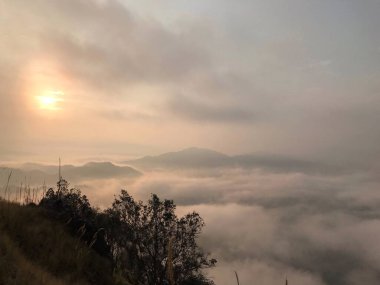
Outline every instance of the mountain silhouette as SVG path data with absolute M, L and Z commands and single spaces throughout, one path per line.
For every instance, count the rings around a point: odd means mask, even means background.
M 142 173 L 132 167 L 126 166 L 120 166 L 113 164 L 110 162 L 90 162 L 81 166 L 67 165 L 62 165 L 61 170 L 62 176 L 70 182 L 75 183 L 84 179 L 96 179 L 119 178 L 133 178 L 142 175 Z M 16 185 L 24 184 L 37 185 L 41 186 L 44 182 L 50 186 L 55 185 L 58 179 L 58 165 L 47 165 L 32 163 L 27 163 L 18 168 L 0 167 L 0 175 L 1 173 L 0 182 L 4 184 L 3 180 L 7 177 L 2 173 L 9 174 L 12 170 L 11 184 Z
M 124 163 L 139 168 L 147 170 L 158 169 L 196 169 L 219 168 L 263 169 L 272 172 L 297 172 L 311 174 L 334 175 L 346 173 L 350 171 L 348 168 L 312 161 L 298 159 L 276 155 L 258 154 L 246 154 L 230 156 L 210 149 L 192 147 L 175 152 L 170 152 L 155 156 L 147 156 L 133 160 L 124 161 Z

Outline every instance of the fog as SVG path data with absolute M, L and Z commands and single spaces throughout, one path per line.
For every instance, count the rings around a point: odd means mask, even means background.
M 234 269 L 238 272 L 242 284 L 281 284 L 286 275 L 292 284 L 377 284 L 380 277 L 380 251 L 376 243 L 380 237 L 379 180 L 365 173 L 357 173 L 347 176 L 315 176 L 298 173 L 271 173 L 263 170 L 223 169 L 223 170 L 167 172 L 163 171 L 147 173 L 132 182 L 112 180 L 104 181 L 93 181 L 86 190 L 91 198 L 99 201 L 103 199 L 110 201 L 111 195 L 105 195 L 105 189 L 115 195 L 121 187 L 127 190 L 135 197 L 146 201 L 151 193 L 156 193 L 162 198 L 174 199 L 178 206 L 177 213 L 181 215 L 194 210 L 200 213 L 206 223 L 201 240 L 201 245 L 219 261 L 217 268 L 208 273 L 221 285 L 234 283 Z
M 380 67 L 380 2 L 372 0 L 352 1 L 256 0 L 158 1 L 108 0 L 0 0 L 0 82 L 0 186 L 4 186 L 13 166 L 10 188 L 13 198 L 21 185 L 54 186 L 57 178 L 57 157 L 63 157 L 63 176 L 88 196 L 92 204 L 101 209 L 108 207 L 121 189 L 126 189 L 136 198 L 146 200 L 152 192 L 176 202 L 178 215 L 195 210 L 207 221 L 200 243 L 218 259 L 218 266 L 208 273 L 220 285 L 233 284 L 236 269 L 243 284 L 281 285 L 287 276 L 290 284 L 317 284 L 334 285 L 379 284 L 380 278 L 380 209 L 379 175 Z M 154 155 L 191 146 L 206 147 L 226 153 L 201 152 L 197 149 L 156 158 L 135 159 L 144 155 Z M 93 161 L 113 161 L 114 165 L 106 164 L 95 170 L 92 165 L 81 165 Z M 23 165 L 24 161 L 52 165 Z
M 380 195 L 378 191 L 380 184 L 378 177 L 365 172 L 335 175 L 306 174 L 301 172 L 276 172 L 257 167 L 253 169 L 235 168 L 214 168 L 171 170 L 147 170 L 142 175 L 133 177 L 112 177 L 100 179 L 93 177 L 75 181 L 71 186 L 80 188 L 89 198 L 92 204 L 102 208 L 108 207 L 121 189 L 125 189 L 137 199 L 146 201 L 153 192 L 161 198 L 173 199 L 177 205 L 177 214 L 182 215 L 188 212 L 197 211 L 204 218 L 206 225 L 200 239 L 201 246 L 218 260 L 217 268 L 208 271 L 208 275 L 214 279 L 218 285 L 225 285 L 234 283 L 234 270 L 238 272 L 241 284 L 282 284 L 286 276 L 291 284 L 310 284 L 378 284 L 380 276 L 380 250 L 378 246 L 380 235 Z

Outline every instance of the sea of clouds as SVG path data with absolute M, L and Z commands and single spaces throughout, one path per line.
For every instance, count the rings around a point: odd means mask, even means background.
M 196 211 L 202 216 L 206 224 L 199 241 L 204 250 L 219 261 L 216 267 L 206 272 L 219 285 L 234 284 L 235 275 L 234 270 L 238 272 L 241 284 L 250 284 L 254 283 L 266 285 L 282 284 L 286 277 L 291 284 L 334 285 L 378 284 L 380 277 L 380 248 L 377 243 L 380 238 L 380 180 L 376 170 L 367 169 L 327 173 L 272 168 L 216 167 L 201 167 L 197 169 L 181 169 L 142 170 L 140 175 L 125 177 L 121 176 L 96 178 L 94 174 L 84 178 L 76 177 L 69 179 L 70 187 L 76 187 L 89 197 L 91 204 L 102 209 L 110 206 L 114 198 L 125 188 L 135 199 L 146 201 L 153 192 L 163 199 L 173 199 L 177 206 L 177 214 L 181 216 L 189 212 Z M 10 189 L 16 194 L 19 185 L 18 176 L 11 177 Z M 1 184 L 5 185 L 9 170 L 3 168 L 1 174 Z
M 178 216 L 193 211 L 199 212 L 205 221 L 206 225 L 200 239 L 201 246 L 214 257 L 218 259 L 218 266 L 208 272 L 218 285 L 234 284 L 235 280 L 234 270 L 238 272 L 241 284 L 282 284 L 287 276 L 290 284 L 330 285 L 349 284 L 377 284 L 380 279 L 380 249 L 377 244 L 380 237 L 380 204 L 379 179 L 375 174 L 367 171 L 331 175 L 307 174 L 300 172 L 272 172 L 268 170 L 235 168 L 213 169 L 204 169 L 183 171 L 149 171 L 135 179 L 107 179 L 82 181 L 80 185 L 82 189 L 97 206 L 107 207 L 122 188 L 128 190 L 136 199 L 147 200 L 152 192 L 162 198 L 173 199 L 177 205 Z

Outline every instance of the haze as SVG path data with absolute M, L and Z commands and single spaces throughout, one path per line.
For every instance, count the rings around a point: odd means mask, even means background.
M 377 242 L 380 237 L 379 187 L 380 153 L 380 1 L 328 0 L 315 1 L 295 0 L 239 1 L 101 0 L 0 0 L 0 145 L 1 183 L 5 182 L 9 167 L 18 168 L 11 184 L 16 188 L 26 175 L 36 185 L 41 185 L 44 179 L 53 185 L 58 157 L 62 157 L 65 164 L 74 164 L 79 168 L 66 167 L 66 175 L 100 207 L 108 205 L 121 188 L 127 188 L 139 198 L 146 199 L 151 192 L 176 201 L 180 211 L 197 210 L 207 220 L 202 245 L 216 254 L 220 262 L 216 269 L 210 272 L 218 285 L 233 284 L 233 270 L 240 271 L 242 284 L 282 284 L 286 274 L 295 285 L 380 284 L 380 251 Z M 95 161 L 115 163 L 107 164 L 78 166 Z M 155 156 L 172 151 L 181 151 L 164 156 Z M 154 156 L 139 160 L 135 159 L 148 155 Z M 43 164 L 22 165 L 27 162 Z

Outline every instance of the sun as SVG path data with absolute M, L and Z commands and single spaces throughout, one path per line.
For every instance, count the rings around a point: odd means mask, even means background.
M 45 91 L 42 95 L 36 96 L 37 101 L 40 109 L 52 111 L 55 111 L 61 109 L 60 106 L 60 102 L 62 102 L 64 93 L 61 91 L 57 90 L 51 91 L 53 90 Z

